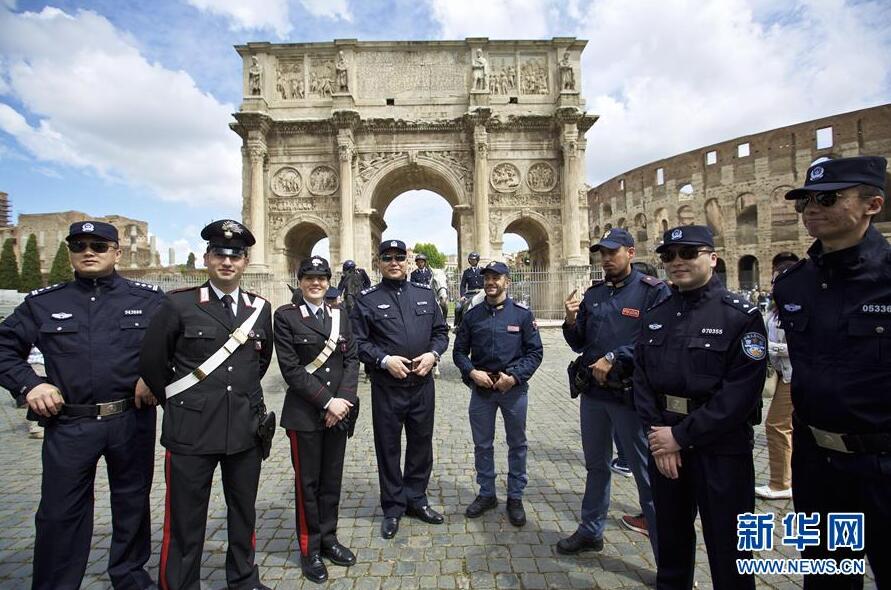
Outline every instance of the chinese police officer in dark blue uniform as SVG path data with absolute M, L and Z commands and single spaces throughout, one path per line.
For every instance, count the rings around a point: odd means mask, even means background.
M 98 458 L 103 456 L 108 469 L 113 531 L 109 553 L 108 572 L 114 589 L 149 588 L 154 586 L 144 566 L 151 554 L 149 496 L 152 481 L 156 418 L 155 399 L 138 374 L 139 353 L 145 329 L 164 297 L 157 287 L 124 279 L 114 271 L 121 254 L 117 228 L 97 220 L 73 223 L 66 239 L 76 280 L 33 291 L 0 328 L 0 383 L 16 395 L 26 394 L 30 413 L 45 423 L 41 501 L 37 511 L 32 588 L 39 589 L 79 588 L 88 562 L 93 526 L 93 487 Z M 39 378 L 25 361 L 34 344 L 44 353 L 47 379 Z
M 397 534 L 400 516 L 406 514 L 432 524 L 442 524 L 443 517 L 429 506 L 426 492 L 433 461 L 432 441 L 434 418 L 435 387 L 431 371 L 448 346 L 448 329 L 439 306 L 428 286 L 415 284 L 406 280 L 406 246 L 401 240 L 385 240 L 379 247 L 379 269 L 383 278 L 380 283 L 362 292 L 351 314 L 352 325 L 360 359 L 370 374 L 372 397 L 372 419 L 384 518 L 381 527 L 382 538 L 389 539 Z M 401 442 L 403 426 L 407 435 L 404 472 L 401 467 Z
M 417 267 L 411 274 L 410 277 L 411 282 L 418 283 L 430 286 L 433 275 L 432 270 L 429 268 L 426 255 L 422 253 L 415 256 L 415 260 Z
M 464 512 L 468 518 L 475 518 L 497 506 L 495 483 L 494 444 L 496 411 L 501 408 L 508 448 L 508 476 L 507 509 L 509 521 L 515 526 L 523 526 L 527 520 L 521 499 L 528 480 L 526 469 L 527 442 L 526 435 L 526 421 L 528 402 L 528 381 L 542 362 L 543 347 L 532 312 L 509 297 L 510 273 L 506 264 L 492 261 L 483 270 L 486 301 L 468 311 L 458 331 L 453 351 L 453 359 L 464 380 L 471 388 L 469 415 L 474 448 L 479 494 Z
M 804 187 L 788 192 L 809 234 L 816 239 L 806 258 L 777 278 L 774 289 L 775 302 L 787 340 L 792 367 L 793 437 L 792 474 L 795 511 L 820 514 L 820 544 L 804 549 L 804 558 L 862 558 L 864 548 L 879 589 L 891 586 L 891 436 L 891 247 L 873 223 L 885 205 L 886 159 L 879 157 L 854 157 L 821 162 L 809 167 Z M 863 576 L 804 576 L 804 588 L 863 588 Z M 848 513 L 865 515 L 858 545 L 841 535 L 836 519 Z M 841 546 L 830 551 L 830 544 L 842 540 Z
M 627 229 L 615 228 L 609 230 L 590 250 L 599 253 L 606 278 L 587 290 L 581 302 L 572 294 L 566 302 L 566 317 L 563 327 L 564 338 L 574 351 L 582 354 L 578 370 L 587 372 L 581 383 L 587 383 L 580 400 L 580 421 L 587 476 L 579 527 L 573 535 L 557 543 L 557 551 L 566 555 L 589 550 L 601 550 L 610 503 L 611 478 L 610 469 L 614 434 L 622 445 L 636 482 L 643 519 L 630 515 L 623 516 L 623 525 L 635 524 L 637 530 L 647 530 L 655 551 L 658 539 L 649 476 L 647 472 L 649 452 L 646 437 L 634 408 L 629 383 L 633 370 L 633 348 L 641 329 L 641 317 L 647 309 L 663 301 L 671 293 L 663 281 L 633 269 L 634 241 Z
M 754 589 L 754 576 L 737 574 L 736 559 L 751 558 L 751 552 L 737 549 L 737 515 L 754 511 L 753 424 L 760 420 L 759 407 L 766 375 L 767 343 L 765 325 L 757 308 L 727 290 L 713 271 L 718 261 L 711 231 L 703 226 L 687 225 L 668 230 L 657 250 L 673 285 L 671 296 L 644 313 L 640 335 L 636 343 L 633 384 L 635 407 L 647 430 L 652 457 L 649 468 L 659 534 L 657 553 L 657 588 L 690 589 L 693 585 L 696 537 L 693 523 L 699 510 L 713 584 L 716 589 Z

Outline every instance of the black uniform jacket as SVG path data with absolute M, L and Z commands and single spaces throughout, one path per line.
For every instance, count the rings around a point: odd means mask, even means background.
M 245 344 L 240 346 L 214 371 L 203 380 L 169 400 L 163 402 L 164 408 L 161 443 L 172 452 L 183 454 L 235 454 L 256 446 L 259 420 L 257 405 L 262 399 L 261 379 L 269 366 L 273 349 L 271 310 L 267 301 Z M 191 372 L 223 346 L 231 333 L 247 319 L 254 310 L 245 301 L 246 296 L 252 303 L 257 296 L 241 289 L 238 304 L 238 314 L 233 324 L 208 282 L 202 286 L 169 292 L 149 327 L 143 345 L 140 361 L 140 373 L 154 393 L 164 401 L 164 387 Z
M 412 360 L 422 354 L 434 351 L 440 355 L 444 354 L 448 346 L 448 329 L 437 301 L 429 286 L 412 283 L 406 280 L 398 281 L 384 279 L 381 283 L 363 291 L 353 308 L 351 318 L 360 360 L 365 363 L 374 383 L 398 387 L 412 387 L 432 378 L 432 371 L 423 377 L 412 374 L 401 380 L 393 378 L 387 370 L 380 368 L 380 362 L 386 355 L 398 355 Z
M 298 290 L 294 295 L 292 302 L 277 309 L 274 318 L 274 328 L 276 352 L 282 376 L 288 385 L 281 416 L 281 426 L 289 430 L 311 431 L 324 429 L 324 406 L 334 397 L 345 399 L 353 403 L 357 402 L 358 368 L 359 364 L 355 340 L 351 331 L 351 323 L 345 310 L 340 310 L 340 333 L 338 345 L 323 365 L 311 374 L 305 370 L 305 366 L 315 359 L 324 348 L 330 332 L 323 329 L 321 322 L 312 314 Z M 326 305 L 326 314 L 331 318 L 332 308 Z
M 15 395 L 23 395 L 38 385 L 48 381 L 60 390 L 65 401 L 72 404 L 93 404 L 134 397 L 140 347 L 149 322 L 161 303 L 164 294 L 155 286 L 127 280 L 114 273 L 109 276 L 95 279 L 77 278 L 73 281 L 32 291 L 0 327 L 0 384 Z M 26 360 L 30 350 L 35 345 L 44 353 L 47 379 L 37 376 Z
M 764 322 L 757 308 L 726 289 L 715 275 L 708 284 L 698 289 L 681 293 L 673 286 L 671 296 L 645 313 L 635 351 L 634 398 L 636 409 L 646 428 L 662 425 L 672 426 L 672 434 L 681 447 L 716 453 L 740 453 L 753 449 L 753 429 L 749 421 L 759 404 L 766 375 L 767 343 Z M 659 395 L 669 395 L 693 399 L 699 406 L 686 415 L 666 411 Z
M 862 241 L 854 247 L 824 254 L 819 240 L 808 251 L 809 257 L 777 278 L 774 295 L 782 327 L 785 331 L 793 367 L 792 394 L 795 416 L 806 424 L 832 432 L 847 434 L 891 433 L 891 246 L 875 227 L 870 226 Z

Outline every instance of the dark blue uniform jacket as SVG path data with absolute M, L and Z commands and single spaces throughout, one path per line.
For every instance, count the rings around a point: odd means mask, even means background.
M 433 275 L 432 271 L 428 266 L 423 269 L 417 269 L 412 272 L 410 276 L 411 282 L 424 284 L 429 285 L 431 282 Z
M 463 271 L 459 289 L 460 296 L 464 296 L 467 291 L 477 291 L 482 289 L 484 285 L 484 277 L 479 266 L 469 267 Z
M 49 382 L 60 390 L 67 404 L 95 404 L 133 397 L 138 375 L 138 360 L 145 330 L 163 300 L 163 293 L 155 286 L 127 280 L 114 273 L 108 276 L 96 279 L 77 278 L 73 281 L 32 291 L 14 313 L 0 325 L 0 384 L 15 395 L 23 395 L 42 382 Z M 30 348 L 36 345 L 44 355 L 47 378 L 38 377 L 26 361 Z
M 485 301 L 467 312 L 457 334 L 453 350 L 453 360 L 461 372 L 464 383 L 472 385 L 469 375 L 473 368 L 490 372 L 503 372 L 516 378 L 520 387 L 528 388 L 528 381 L 541 363 L 543 356 L 543 346 L 532 312 L 509 298 L 497 306 L 491 306 Z
M 633 368 L 633 349 L 641 329 L 641 318 L 647 310 L 670 296 L 670 291 L 663 281 L 632 269 L 631 274 L 624 280 L 616 284 L 604 281 L 597 282 L 585 292 L 574 326 L 563 325 L 564 338 L 574 352 L 582 354 L 585 369 L 609 352 L 613 352 L 617 357 L 613 370 L 621 374 L 630 375 Z M 590 387 L 587 393 L 600 399 L 613 400 L 615 395 L 600 387 L 592 377 Z
M 848 434 L 891 433 L 891 247 L 878 230 L 871 225 L 862 241 L 854 247 L 824 254 L 819 240 L 808 251 L 809 257 L 777 278 L 774 295 L 782 326 L 785 332 L 793 367 L 792 394 L 795 416 L 806 424 L 832 432 Z

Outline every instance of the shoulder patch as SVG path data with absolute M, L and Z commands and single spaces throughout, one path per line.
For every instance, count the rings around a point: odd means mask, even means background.
M 743 313 L 747 314 L 751 314 L 758 311 L 758 307 L 750 303 L 742 296 L 732 293 L 728 293 L 722 297 L 722 301 L 726 304 Z
M 380 284 L 377 284 L 360 291 L 360 295 L 365 295 L 369 293 L 373 292 L 378 289 L 379 285 Z
M 767 356 L 767 342 L 765 336 L 756 332 L 748 332 L 742 337 L 741 344 L 744 354 L 753 360 L 758 361 L 764 360 Z
M 529 310 L 529 306 L 525 302 L 514 300 L 512 299 L 513 302 L 515 306 L 519 307 L 526 310 Z
M 431 287 L 425 284 L 416 282 L 412 282 L 410 283 L 416 287 L 421 288 L 427 290 L 431 290 Z
M 159 292 L 159 287 L 156 285 L 135 281 L 129 280 L 128 282 L 131 287 L 136 288 L 142 289 L 155 292 Z
M 798 270 L 800 270 L 807 261 L 806 257 L 797 261 L 796 263 L 785 270 L 776 277 L 775 282 L 783 279 L 787 277 Z
M 655 287 L 659 285 L 664 284 L 664 280 L 648 275 L 644 275 L 641 277 L 641 281 L 651 286 Z
M 265 298 L 253 292 L 245 291 L 242 292 L 246 294 L 253 299 L 258 298 L 268 302 L 268 299 Z
M 28 297 L 32 297 L 44 294 L 64 287 L 68 283 L 57 283 L 49 286 L 38 289 L 33 290 L 28 293 Z

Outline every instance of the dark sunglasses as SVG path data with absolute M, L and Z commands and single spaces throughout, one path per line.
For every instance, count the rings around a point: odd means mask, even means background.
M 714 250 L 708 249 L 704 249 L 694 246 L 684 246 L 679 248 L 673 249 L 660 253 L 659 257 L 662 262 L 668 263 L 674 260 L 676 256 L 684 260 L 692 260 L 697 258 L 701 254 L 714 252 Z
M 112 242 L 102 241 L 69 241 L 67 244 L 69 251 L 73 253 L 82 253 L 88 248 L 96 253 L 103 254 L 107 252 L 112 246 Z
M 820 206 L 828 208 L 833 206 L 842 196 L 839 192 L 835 191 L 829 192 L 818 192 L 801 198 L 795 199 L 795 210 L 799 213 L 803 213 L 809 202 L 812 200 Z
M 390 262 L 394 260 L 398 262 L 405 262 L 407 259 L 407 255 L 403 254 L 389 255 L 385 254 L 380 256 L 381 261 L 386 263 Z

